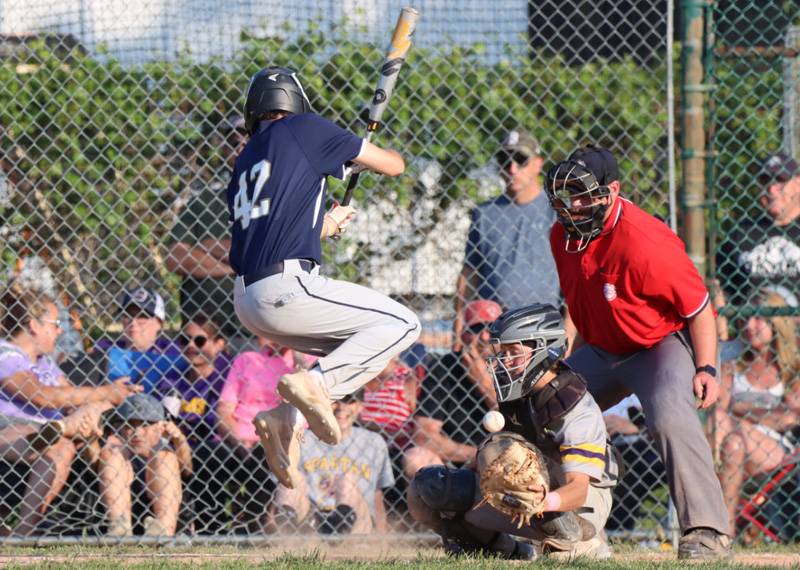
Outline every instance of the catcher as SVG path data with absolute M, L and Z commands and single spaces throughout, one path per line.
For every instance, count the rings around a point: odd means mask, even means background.
M 583 555 L 601 558 L 611 556 L 603 528 L 611 510 L 611 490 L 618 478 L 618 462 L 606 440 L 606 430 L 600 409 L 586 389 L 585 381 L 560 361 L 566 350 L 565 332 L 559 312 L 550 305 L 536 304 L 506 312 L 492 325 L 490 332 L 493 355 L 486 360 L 494 379 L 498 402 L 505 421 L 505 430 L 489 436 L 479 448 L 474 469 L 452 469 L 445 466 L 430 466 L 417 472 L 408 490 L 409 508 L 415 519 L 440 534 L 448 552 L 489 552 L 510 558 L 535 557 L 528 552 L 530 546 L 514 539 L 512 534 L 530 539 L 544 552 L 560 552 L 567 556 Z

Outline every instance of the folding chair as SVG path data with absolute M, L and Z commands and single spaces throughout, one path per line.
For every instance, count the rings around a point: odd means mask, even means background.
M 769 499 L 772 493 L 777 490 L 781 483 L 796 471 L 800 469 L 800 446 L 792 454 L 785 458 L 781 465 L 771 472 L 765 481 L 749 499 L 743 499 L 741 509 L 737 517 L 737 529 L 740 521 L 744 520 L 756 527 L 767 537 L 776 543 L 780 543 L 781 541 L 776 531 L 770 527 L 768 522 L 762 521 L 759 517 L 759 512 Z

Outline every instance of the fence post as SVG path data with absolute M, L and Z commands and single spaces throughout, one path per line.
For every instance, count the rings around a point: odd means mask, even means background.
M 708 61 L 707 48 L 709 9 L 714 0 L 683 0 L 681 4 L 682 40 L 681 91 L 681 116 L 683 181 L 681 197 L 682 222 L 679 229 L 687 246 L 688 253 L 702 275 L 707 275 L 707 254 L 705 220 L 705 209 L 709 204 L 706 192 L 707 159 L 711 156 L 706 144 L 705 119 L 706 94 L 713 88 L 707 81 L 706 65 Z

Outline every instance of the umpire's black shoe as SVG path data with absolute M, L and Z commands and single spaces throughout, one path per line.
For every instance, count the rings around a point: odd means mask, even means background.
M 678 560 L 697 560 L 724 559 L 732 557 L 731 540 L 727 535 L 722 534 L 711 528 L 700 527 L 687 530 L 681 538 L 679 542 L 678 555 Z

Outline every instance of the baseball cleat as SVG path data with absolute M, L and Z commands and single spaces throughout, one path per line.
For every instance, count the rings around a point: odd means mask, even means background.
M 727 559 L 732 557 L 731 540 L 727 535 L 718 532 L 710 528 L 701 527 L 690 529 L 680 538 L 678 552 L 678 560 L 704 560 Z
M 320 440 L 329 445 L 337 445 L 341 440 L 341 431 L 332 409 L 331 402 L 324 388 L 320 386 L 311 373 L 304 371 L 299 371 L 294 373 L 284 375 L 279 381 L 277 389 L 281 396 L 300 411 L 306 419 L 311 430 Z
M 302 428 L 294 426 L 294 419 L 291 406 L 286 404 L 282 404 L 274 409 L 258 413 L 253 420 L 254 425 L 264 450 L 266 459 L 269 467 L 281 484 L 290 489 L 295 489 L 295 483 L 301 475 L 298 469 L 300 452 L 299 439 Z

